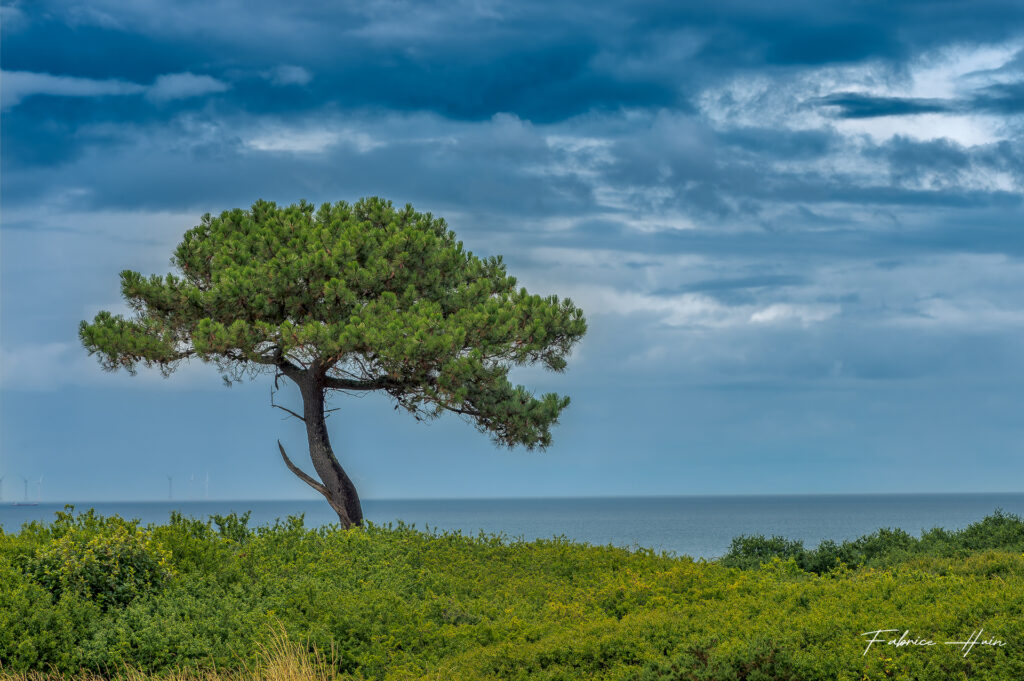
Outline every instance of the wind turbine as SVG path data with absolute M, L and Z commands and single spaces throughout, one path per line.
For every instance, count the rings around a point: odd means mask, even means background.
M 205 482 L 204 495 L 204 499 L 209 500 L 209 472 L 206 473 Z M 2 478 L 0 478 L 0 483 L 2 483 Z
M 194 499 L 195 495 L 193 489 L 193 485 L 195 481 L 195 475 L 191 474 L 189 479 L 188 490 L 188 499 Z
M 37 501 L 41 501 L 41 487 L 43 480 L 44 475 L 40 475 L 37 482 Z
M 29 502 L 28 485 L 29 481 L 27 477 L 21 476 L 23 480 L 24 484 L 24 498 L 26 503 Z
M 173 489 L 172 485 L 173 479 L 171 475 L 167 475 L 168 485 L 168 496 L 169 500 L 173 500 Z

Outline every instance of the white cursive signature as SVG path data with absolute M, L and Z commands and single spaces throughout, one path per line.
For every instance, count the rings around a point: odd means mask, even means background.
M 900 636 L 886 641 L 884 636 L 879 635 L 900 631 L 896 629 L 881 629 L 862 633 L 861 636 L 871 636 L 862 656 L 865 656 L 873 644 L 883 642 L 887 645 L 898 647 L 912 646 L 917 647 L 929 647 L 939 645 L 932 640 L 925 638 L 912 638 L 909 630 L 904 630 Z M 963 657 L 966 657 L 975 646 L 1004 647 L 1006 643 L 998 639 L 989 638 L 982 640 L 981 636 L 984 629 L 979 629 L 972 632 L 966 641 L 943 641 L 943 645 L 959 645 L 963 651 Z

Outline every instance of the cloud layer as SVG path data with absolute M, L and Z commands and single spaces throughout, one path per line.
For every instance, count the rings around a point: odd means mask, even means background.
M 587 313 L 592 328 L 567 377 L 524 372 L 536 385 L 571 393 L 590 389 L 613 405 L 612 385 L 636 392 L 674 386 L 707 391 L 721 406 L 723 434 L 785 394 L 818 393 L 786 427 L 801 431 L 800 418 L 835 424 L 853 399 L 866 410 L 906 389 L 927 408 L 974 413 L 976 438 L 1004 451 L 1022 432 L 977 412 L 986 395 L 999 394 L 1019 406 L 1024 363 L 1018 350 L 1024 319 L 1024 5 L 998 2 L 829 6 L 821 3 L 630 3 L 376 2 L 355 6 L 230 1 L 180 3 L 41 0 L 4 6 L 3 81 L 3 390 L 90 389 L 93 380 L 74 354 L 76 322 L 117 300 L 116 271 L 164 272 L 176 239 L 204 213 L 250 205 L 255 199 L 333 201 L 377 194 L 444 216 L 474 253 L 503 253 L 513 274 L 537 292 L 571 296 Z M 884 425 L 896 442 L 910 436 L 895 416 Z M 671 429 L 650 423 L 663 449 L 672 444 Z M 812 456 L 809 440 L 780 439 Z M 957 394 L 961 402 L 940 404 L 936 391 Z

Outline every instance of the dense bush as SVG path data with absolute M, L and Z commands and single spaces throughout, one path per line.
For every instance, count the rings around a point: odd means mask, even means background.
M 734 538 L 728 552 L 720 561 L 722 565 L 747 569 L 756 568 L 776 558 L 784 560 L 793 559 L 803 570 L 820 574 L 828 572 L 842 564 L 850 567 L 869 566 L 881 567 L 903 562 L 916 556 L 966 556 L 973 552 L 993 549 L 1024 553 L 1024 518 L 997 509 L 994 513 L 960 531 L 951 532 L 938 528 L 926 531 L 919 540 L 901 529 L 881 529 L 872 534 L 838 544 L 830 540 L 823 541 L 814 549 L 806 549 L 801 541 L 793 541 L 777 536 L 750 535 Z
M 757 568 L 775 558 L 788 559 L 790 558 L 802 562 L 807 553 L 801 540 L 792 540 L 779 536 L 774 536 L 767 538 L 762 535 L 742 535 L 732 540 L 729 551 L 720 561 L 723 565 L 745 569 Z
M 66 513 L 49 525 L 29 524 L 16 534 L 0 534 L 0 665 L 7 671 L 117 674 L 127 666 L 158 674 L 174 669 L 243 670 L 258 664 L 261 644 L 279 627 L 303 650 L 324 650 L 334 670 L 354 678 L 710 680 L 759 679 L 1024 679 L 1024 559 L 1018 518 L 998 513 L 960 532 L 929 531 L 920 540 L 889 531 L 809 552 L 786 539 L 735 542 L 745 569 L 640 551 L 576 544 L 563 539 L 513 543 L 500 536 L 422 533 L 404 525 L 306 529 L 299 517 L 252 529 L 244 516 L 227 516 L 204 522 L 174 514 L 168 524 L 143 528 L 121 519 Z M 1005 647 L 977 647 L 966 658 L 954 645 L 917 650 L 876 644 L 865 656 L 865 631 L 892 628 L 937 640 L 962 640 L 977 628 L 1006 642 Z
M 26 575 L 45 588 L 58 600 L 66 592 L 79 595 L 95 602 L 103 609 L 126 605 L 140 595 L 157 591 L 168 581 L 172 574 L 169 561 L 170 553 L 154 542 L 149 532 L 139 528 L 137 523 L 126 521 L 118 517 L 101 518 L 91 510 L 76 517 L 68 512 L 56 512 L 57 520 L 46 529 L 37 523 L 23 529 L 23 535 L 36 549 L 30 553 L 20 552 L 15 559 Z

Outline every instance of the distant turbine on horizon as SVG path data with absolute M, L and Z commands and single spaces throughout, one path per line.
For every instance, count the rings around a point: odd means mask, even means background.
M 173 501 L 173 489 L 172 485 L 173 481 L 173 477 L 171 475 L 167 475 L 168 485 L 168 499 Z
M 204 499 L 209 500 L 209 485 L 210 477 L 208 471 L 206 474 L 205 480 Z M 0 478 L 0 482 L 2 482 L 2 478 Z
M 40 475 L 37 482 L 37 501 L 41 501 L 41 487 L 43 480 L 44 476 Z
M 23 480 L 24 484 L 24 499 L 26 503 L 29 502 L 28 485 L 29 481 L 27 477 L 21 476 Z

